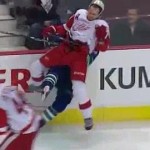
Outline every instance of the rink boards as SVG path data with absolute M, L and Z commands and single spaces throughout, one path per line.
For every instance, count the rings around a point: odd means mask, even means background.
M 87 87 L 89 95 L 93 103 L 93 114 L 95 121 L 99 122 L 102 121 L 111 121 L 134 120 L 143 120 L 150 119 L 150 55 L 150 48 L 140 49 L 113 49 L 99 55 L 93 64 L 89 67 L 88 71 L 87 82 Z M 21 88 L 25 90 L 30 82 L 30 75 L 29 68 L 32 62 L 39 58 L 45 51 L 19 51 L 21 52 L 0 53 L 0 83 L 10 84 L 15 85 L 19 85 L 20 89 Z M 77 101 L 73 99 L 71 104 L 66 111 L 57 117 L 52 123 L 65 124 L 78 123 L 82 122 L 82 118 L 80 113 L 77 108 Z M 40 99 L 40 95 L 36 93 L 28 93 L 28 97 L 35 107 L 37 109 L 42 109 L 48 105 L 52 102 L 55 96 L 56 91 L 55 88 L 46 102 L 42 103 Z

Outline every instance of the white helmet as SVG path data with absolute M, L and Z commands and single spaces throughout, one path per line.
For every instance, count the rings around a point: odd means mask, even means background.
M 90 3 L 89 7 L 92 5 L 96 5 L 102 9 L 102 12 L 101 10 L 100 14 L 104 11 L 104 7 L 105 7 L 103 2 L 100 0 L 94 0 Z

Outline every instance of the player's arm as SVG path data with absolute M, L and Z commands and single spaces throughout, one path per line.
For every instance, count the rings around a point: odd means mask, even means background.
M 109 27 L 106 23 L 106 25 L 101 25 L 96 27 L 96 35 L 97 39 L 96 50 L 98 51 L 102 51 L 102 52 L 106 51 L 109 47 L 110 41 L 110 34 Z
M 5 110 L 4 111 L 1 107 L 0 110 L 0 135 L 5 134 L 8 130 L 7 120 L 7 116 Z
M 109 26 L 108 26 L 106 22 L 104 22 L 104 25 L 100 25 L 96 27 L 96 33 L 97 41 L 95 49 L 92 53 L 88 55 L 87 62 L 88 60 L 88 65 L 91 65 L 98 55 L 100 51 L 104 52 L 105 51 L 109 48 L 110 40 Z
M 69 33 L 69 31 L 73 24 L 74 20 L 74 15 L 70 17 L 66 23 L 62 25 L 58 25 L 50 26 L 46 28 L 44 28 L 43 33 L 43 37 L 44 35 L 53 34 L 57 34 L 64 37 L 65 36 L 68 31 Z

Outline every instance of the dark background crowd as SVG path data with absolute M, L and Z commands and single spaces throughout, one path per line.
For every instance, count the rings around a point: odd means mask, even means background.
M 149 0 L 138 0 L 140 1 L 134 0 L 104 0 L 105 6 L 105 10 L 102 17 L 104 19 L 108 22 L 110 26 L 111 40 L 111 45 L 114 46 L 138 45 L 150 45 L 150 17 Z M 52 7 L 48 14 L 41 5 L 41 0 L 1 0 L 1 3 L 8 3 L 10 7 L 10 14 L 18 19 L 18 24 L 20 25 L 22 24 L 28 26 L 28 35 L 34 37 L 39 38 L 43 38 L 41 33 L 43 28 L 50 25 L 56 25 L 63 24 L 77 9 L 82 8 L 87 8 L 91 0 L 51 0 Z M 43 42 L 34 41 L 33 39 L 27 38 L 24 45 L 30 49 L 43 49 L 44 47 Z

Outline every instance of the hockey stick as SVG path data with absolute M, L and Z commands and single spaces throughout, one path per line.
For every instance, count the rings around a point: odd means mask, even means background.
M 66 42 L 75 46 L 80 46 L 81 44 L 85 44 L 83 43 L 79 43 L 75 41 L 64 38 L 56 34 L 54 35 L 50 34 L 50 37 L 58 38 L 60 41 Z
M 57 44 L 57 43 L 49 41 L 49 40 L 38 38 L 27 36 L 28 35 L 14 33 L 12 32 L 0 31 L 0 33 L 14 36 L 23 36 L 21 37 L 29 38 L 36 41 L 43 42 L 44 42 L 50 45 L 56 46 Z
M 43 42 L 50 44 L 51 44 L 51 42 L 45 39 L 44 39 L 33 37 L 28 36 L 23 34 L 19 34 L 11 32 L 1 31 L 0 29 L 0 33 L 14 36 L 21 36 L 27 38 L 29 38 L 36 41 Z M 58 36 L 60 35 L 55 35 L 49 34 L 50 37 L 53 37 L 59 39 L 61 41 L 69 43 L 77 46 L 78 45 L 79 47 L 80 44 L 73 41 L 71 41 L 62 37 Z

